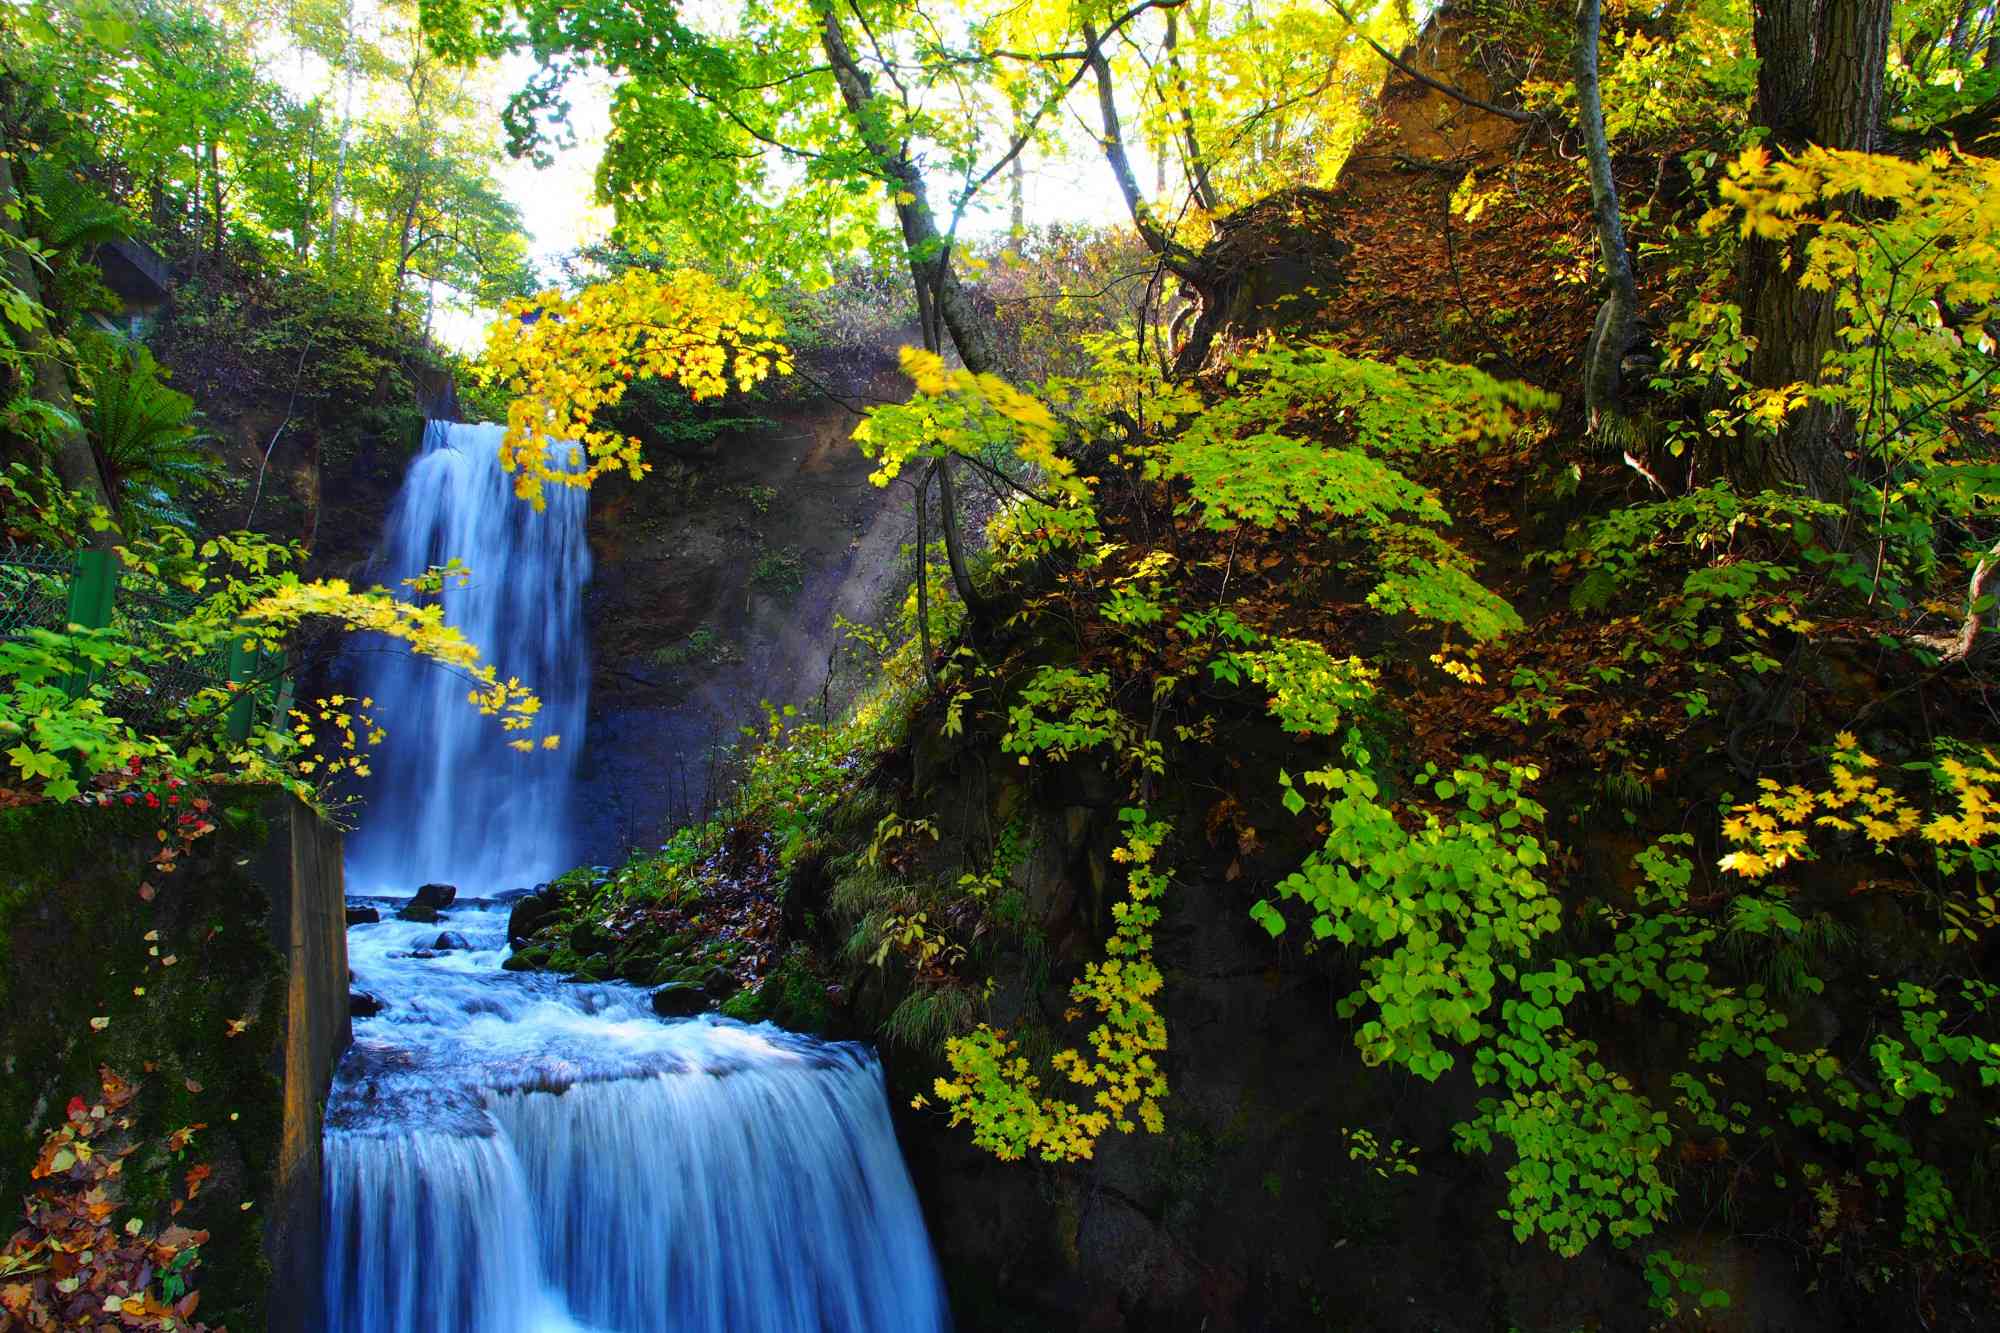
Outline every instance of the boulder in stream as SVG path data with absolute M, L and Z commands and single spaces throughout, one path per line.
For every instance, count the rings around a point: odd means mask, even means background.
M 384 1007 L 382 1001 L 368 992 L 358 990 L 350 992 L 350 1012 L 353 1017 L 370 1017 L 380 1013 Z
M 426 906 L 436 910 L 441 910 L 452 905 L 458 893 L 456 886 L 438 883 L 430 883 L 420 887 L 410 900 L 410 906 Z
M 510 910 L 508 926 L 508 942 L 517 946 L 525 942 L 558 913 L 559 905 L 553 895 L 546 892 L 546 885 L 534 894 L 516 901 Z
M 651 1005 L 656 1014 L 668 1018 L 689 1017 L 706 1011 L 711 1001 L 703 986 L 685 982 L 673 982 L 661 987 L 652 994 Z
M 470 950 L 472 946 L 463 934 L 456 932 L 446 931 L 439 934 L 431 947 L 435 951 L 441 952 Z
M 345 921 L 348 926 L 377 923 L 381 920 L 379 910 L 373 907 L 346 907 L 345 912 Z
M 397 910 L 396 915 L 399 919 L 427 923 L 434 923 L 440 918 L 436 908 L 413 902 Z

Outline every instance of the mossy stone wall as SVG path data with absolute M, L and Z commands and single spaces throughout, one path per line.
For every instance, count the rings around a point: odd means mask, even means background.
M 140 1082 L 141 1137 L 148 1145 L 124 1170 L 127 1207 L 164 1209 L 191 1165 L 206 1162 L 214 1172 L 179 1221 L 210 1231 L 200 1282 L 203 1322 L 240 1331 L 304 1325 L 274 1298 L 274 1263 L 286 1270 L 284 1306 L 296 1305 L 302 1248 L 317 1249 L 317 1235 L 298 1236 L 300 1220 L 317 1221 L 318 1112 L 330 1069 L 347 1034 L 344 936 L 335 960 L 324 930 L 301 929 L 339 912 L 338 839 L 332 836 L 331 884 L 322 832 L 308 811 L 240 792 L 220 801 L 216 832 L 199 840 L 170 875 L 152 867 L 165 812 L 138 806 L 33 805 L 0 810 L 0 1191 L 12 1213 L 44 1133 L 59 1122 L 71 1095 L 93 1096 L 101 1065 Z M 157 1142 L 175 1128 L 204 1124 L 187 1153 L 170 1157 Z M 303 880 L 297 842 L 307 841 Z

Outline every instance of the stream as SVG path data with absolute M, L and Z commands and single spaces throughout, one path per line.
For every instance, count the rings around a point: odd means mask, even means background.
M 505 970 L 509 891 L 564 867 L 561 821 L 573 767 L 493 746 L 494 725 L 464 703 L 462 683 L 387 652 L 366 659 L 367 686 L 391 730 L 349 862 L 350 884 L 383 918 L 348 930 L 354 985 L 382 1007 L 360 1018 L 329 1097 L 325 1137 L 327 1248 L 323 1312 L 329 1333 L 927 1333 L 951 1322 L 919 1206 L 893 1133 L 880 1066 L 871 1050 L 709 1016 L 667 1021 L 653 1015 L 645 989 Z M 512 497 L 494 457 L 498 428 L 433 424 L 390 520 L 379 578 L 388 583 L 456 554 L 474 573 L 468 585 L 444 592 L 447 618 L 480 642 L 513 646 L 524 661 L 500 660 L 581 722 L 587 675 L 580 602 L 588 572 L 582 491 L 556 497 L 540 516 Z M 436 922 L 400 921 L 393 913 L 420 882 L 453 883 L 460 895 Z

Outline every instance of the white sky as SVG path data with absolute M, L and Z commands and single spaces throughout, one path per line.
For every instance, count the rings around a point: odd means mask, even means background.
M 527 159 L 503 161 L 499 174 L 501 185 L 520 212 L 531 241 L 531 254 L 551 281 L 558 257 L 608 237 L 613 221 L 611 210 L 594 203 L 594 175 L 609 127 L 609 87 L 600 75 L 569 88 L 574 146 L 554 153 L 550 166 L 540 169 Z M 1071 154 L 1061 160 L 1027 158 L 1024 189 L 1025 213 L 1031 223 L 1117 223 L 1129 218 L 1108 167 L 1095 155 Z M 451 307 L 441 289 L 433 330 L 445 344 L 469 355 L 480 348 L 492 311 Z M 1007 226 L 1009 197 L 1004 177 L 990 185 L 984 195 L 985 209 L 968 217 L 960 233 L 974 238 Z M 518 56 L 505 62 L 499 87 L 510 89 L 523 85 L 533 68 L 530 57 Z M 1133 144 L 1134 167 L 1143 183 L 1151 184 L 1154 168 L 1140 144 Z

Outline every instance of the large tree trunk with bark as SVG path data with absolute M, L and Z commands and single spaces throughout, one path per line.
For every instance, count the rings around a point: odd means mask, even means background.
M 1755 0 L 1754 35 L 1759 61 L 1756 113 L 1780 151 L 1811 145 L 1871 152 L 1879 134 L 1890 17 L 1890 0 Z M 1744 242 L 1738 280 L 1745 332 L 1755 343 L 1746 371 L 1751 382 L 1762 389 L 1817 382 L 1825 355 L 1834 347 L 1837 320 L 1830 294 L 1802 290 L 1795 279 L 1803 261 L 1797 248 L 1753 236 Z M 1848 494 L 1853 423 L 1845 412 L 1816 402 L 1793 411 L 1773 438 L 1747 442 L 1733 472 L 1744 489 L 1795 486 L 1814 498 L 1844 503 Z

